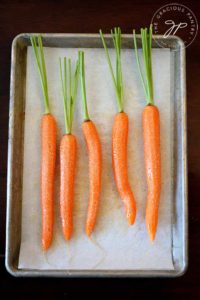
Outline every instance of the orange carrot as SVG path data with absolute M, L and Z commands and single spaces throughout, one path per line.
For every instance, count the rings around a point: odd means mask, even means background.
M 54 186 L 55 172 L 56 150 L 56 122 L 54 118 L 50 113 L 49 104 L 48 89 L 46 71 L 43 49 L 41 36 L 39 35 L 37 41 L 35 37 L 31 37 L 31 43 L 33 48 L 38 69 L 41 81 L 41 85 L 43 93 L 44 99 L 45 112 L 42 119 L 41 130 L 41 142 L 42 146 L 41 165 L 41 196 L 42 218 L 42 246 L 45 251 L 50 247 L 52 240 L 53 236 L 54 214 Z M 39 51 L 37 47 L 38 42 Z
M 136 215 L 136 204 L 135 200 L 134 195 L 131 189 L 128 178 L 127 159 L 127 151 L 128 129 L 128 117 L 123 108 L 123 83 L 122 79 L 121 56 L 121 32 L 120 28 L 114 28 L 114 32 L 111 31 L 113 41 L 116 52 L 116 77 L 114 74 L 110 58 L 106 44 L 101 29 L 100 34 L 105 51 L 106 56 L 110 70 L 114 85 L 117 98 L 118 109 L 119 113 L 115 117 L 113 128 L 112 137 L 112 153 L 113 167 L 115 179 L 118 191 L 125 205 L 128 222 L 131 226 L 134 223 Z
M 67 64 L 66 58 L 64 58 L 63 67 L 63 71 L 62 69 L 61 58 L 60 61 L 60 72 L 62 87 L 64 109 L 65 127 L 65 134 L 62 138 L 60 146 L 60 207 L 62 228 L 63 234 L 66 240 L 68 240 L 71 238 L 73 230 L 73 214 L 74 192 L 75 171 L 76 167 L 76 156 L 77 146 L 76 137 L 72 133 L 72 126 L 74 110 L 74 106 L 77 92 L 78 80 L 78 72 L 79 64 L 77 60 L 75 72 L 72 82 L 71 69 L 71 61 L 72 60 L 68 59 L 68 77 L 67 74 Z
M 50 114 L 45 114 L 42 119 L 42 126 L 41 133 L 42 145 L 41 168 L 41 194 L 42 216 L 42 246 L 44 250 L 48 249 L 52 241 L 53 234 L 54 216 L 54 183 L 55 171 L 56 149 L 56 123 L 54 117 Z
M 144 152 L 146 168 L 146 172 L 148 189 L 147 203 L 146 212 L 146 223 L 149 234 L 151 240 L 154 240 L 156 232 L 158 220 L 158 211 L 160 198 L 161 186 L 161 171 L 160 148 L 160 129 L 159 112 L 156 106 L 152 105 L 144 107 L 143 116 L 143 125 L 144 147 Z
M 89 169 L 90 191 L 90 198 L 88 208 L 86 224 L 86 232 L 88 236 L 90 236 L 94 228 L 96 221 L 97 214 L 99 205 L 101 186 L 102 161 L 101 144 L 97 130 L 94 123 L 91 120 L 83 122 L 82 127 L 83 132 L 87 147 L 88 151 L 89 159 Z
M 66 240 L 70 240 L 73 230 L 73 208 L 74 188 L 74 184 L 76 164 L 76 158 L 77 144 L 75 136 L 71 134 L 65 134 L 62 138 L 60 148 L 60 181 L 61 179 L 60 186 L 60 206 L 62 226 L 63 234 Z
M 160 146 L 160 124 L 159 113 L 158 108 L 154 105 L 153 94 L 153 87 L 152 64 L 152 55 L 151 51 L 152 45 L 152 25 L 151 25 L 148 33 L 146 28 L 141 30 L 142 45 L 146 79 L 145 76 L 143 76 L 139 60 L 137 46 L 136 36 L 134 30 L 134 43 L 136 56 L 136 60 L 138 65 L 139 70 L 147 101 L 147 105 L 144 109 L 142 118 L 143 120 L 143 129 L 144 149 L 144 153 L 146 172 L 148 191 L 146 213 L 146 224 L 149 236 L 152 241 L 155 239 L 158 221 L 158 214 L 160 198 L 161 188 L 161 169 Z
M 85 80 L 84 57 L 84 51 L 79 51 L 80 72 L 81 76 L 81 83 L 83 104 L 84 114 L 84 121 L 82 125 L 82 128 L 87 147 L 88 151 L 89 159 L 89 170 L 90 192 L 90 197 L 89 201 L 88 208 L 86 223 L 86 233 L 89 237 L 93 231 L 96 222 L 99 205 L 100 199 L 101 185 L 102 163 L 102 155 L 101 144 L 99 136 L 96 128 L 94 123 L 90 120 L 88 112 L 86 94 Z
M 119 193 L 125 205 L 127 218 L 130 225 L 134 223 L 136 214 L 136 208 L 135 199 L 129 183 L 128 177 L 127 164 L 127 151 L 128 129 L 128 117 L 126 113 L 122 112 L 116 115 L 113 127 L 112 138 L 113 167 L 115 179 Z

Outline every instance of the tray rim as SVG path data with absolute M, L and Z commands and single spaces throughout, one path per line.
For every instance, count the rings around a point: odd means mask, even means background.
M 15 64 L 15 49 L 19 40 L 22 38 L 26 38 L 39 34 L 37 33 L 20 33 L 13 39 L 12 44 L 11 64 L 10 85 L 9 123 L 8 154 L 7 171 L 7 198 L 6 221 L 6 246 L 5 265 L 8 272 L 15 277 L 35 277 L 39 276 L 46 277 L 178 277 L 183 275 L 187 271 L 188 265 L 188 198 L 187 175 L 187 135 L 186 86 L 185 59 L 185 52 L 184 43 L 178 36 L 170 36 L 169 39 L 174 41 L 180 48 L 181 72 L 182 77 L 181 84 L 181 93 L 182 109 L 181 113 L 182 119 L 182 145 L 181 145 L 183 156 L 183 201 L 182 199 L 183 207 L 182 206 L 183 214 L 183 240 L 184 244 L 183 259 L 183 264 L 181 269 L 177 270 L 47 270 L 25 269 L 19 269 L 12 264 L 9 257 L 10 241 L 10 226 L 9 222 L 12 208 L 11 197 L 12 196 L 11 189 L 13 182 L 13 173 L 11 168 L 13 160 L 13 149 L 12 142 L 14 134 L 14 122 L 12 112 L 14 106 L 15 98 L 13 94 L 16 69 Z M 99 34 L 95 33 L 87 34 L 89 33 L 41 33 L 43 37 L 50 38 L 91 38 L 89 39 L 99 38 Z M 156 40 L 163 39 L 162 35 L 154 35 L 152 39 Z M 122 34 L 122 38 L 131 38 L 133 34 Z M 105 38 L 110 38 L 111 34 L 105 34 Z M 137 33 L 136 37 L 141 40 L 141 36 Z

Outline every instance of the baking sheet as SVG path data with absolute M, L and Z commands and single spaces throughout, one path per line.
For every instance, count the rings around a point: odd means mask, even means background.
M 86 149 L 81 130 L 82 112 L 80 94 L 77 99 L 73 129 L 78 139 L 78 159 L 75 189 L 74 230 L 73 238 L 69 243 L 63 240 L 59 215 L 59 160 L 57 160 L 57 168 L 55 202 L 55 225 L 54 240 L 51 248 L 45 255 L 42 251 L 40 239 L 41 235 L 40 182 L 40 121 L 43 110 L 42 95 L 32 48 L 28 46 L 27 59 L 27 71 L 26 94 L 24 152 L 23 190 L 22 213 L 22 225 L 21 244 L 18 268 L 35 269 L 59 269 L 80 270 L 84 269 L 149 270 L 164 270 L 173 269 L 172 256 L 171 210 L 172 188 L 172 158 L 171 129 L 172 111 L 170 107 L 170 49 L 153 49 L 153 72 L 155 84 L 155 102 L 159 107 L 161 118 L 162 185 L 161 202 L 159 214 L 159 224 L 156 239 L 153 245 L 149 240 L 145 225 L 146 185 L 144 167 L 141 119 L 142 110 L 145 103 L 145 99 L 137 69 L 133 50 L 123 49 L 122 54 L 122 60 L 125 94 L 125 109 L 128 113 L 130 118 L 128 154 L 130 182 L 135 194 L 137 202 L 137 218 L 134 226 L 128 226 L 123 207 L 114 183 L 111 162 L 111 133 L 114 115 L 117 109 L 114 91 L 103 49 L 85 49 L 86 77 L 88 104 L 91 118 L 96 124 L 102 141 L 103 151 L 103 176 L 101 202 L 97 223 L 92 239 L 88 239 L 84 231 L 89 192 L 87 179 L 88 169 Z M 58 143 L 64 131 L 64 123 L 58 63 L 58 57 L 69 56 L 75 61 L 78 49 L 44 48 L 48 76 L 50 100 L 52 113 L 56 116 L 59 130 L 58 135 Z

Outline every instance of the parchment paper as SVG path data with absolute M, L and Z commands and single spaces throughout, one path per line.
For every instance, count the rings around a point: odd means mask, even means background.
M 83 117 L 80 95 L 79 91 L 76 104 L 73 131 L 78 140 L 78 158 L 75 188 L 74 227 L 74 235 L 70 242 L 66 242 L 62 235 L 59 208 L 59 142 L 64 130 L 63 104 L 62 104 L 58 57 L 71 57 L 74 63 L 77 56 L 77 49 L 44 48 L 47 69 L 51 110 L 57 119 L 58 129 L 58 143 L 55 200 L 55 227 L 53 244 L 45 255 L 41 249 L 41 219 L 40 196 L 40 123 L 43 110 L 43 99 L 39 79 L 32 48 L 29 46 L 27 56 L 27 71 L 26 94 L 24 152 L 23 190 L 21 247 L 19 261 L 19 268 L 36 269 L 141 269 L 173 269 L 172 257 L 171 212 L 172 187 L 171 176 L 172 169 L 171 132 L 170 87 L 170 49 L 153 49 L 153 74 L 155 85 L 155 102 L 160 111 L 161 127 L 162 183 L 162 189 L 159 214 L 159 223 L 155 243 L 150 243 L 145 224 L 145 212 L 147 191 L 144 167 L 142 132 L 142 111 L 145 104 L 145 98 L 137 68 L 133 50 L 122 50 L 122 64 L 123 68 L 125 109 L 129 116 L 128 164 L 130 181 L 137 201 L 137 218 L 134 226 L 129 226 L 126 219 L 123 204 L 117 192 L 114 181 L 111 161 L 111 134 L 113 121 L 117 108 L 114 88 L 103 49 L 84 49 L 85 53 L 87 97 L 90 117 L 96 124 L 101 138 L 103 151 L 103 175 L 101 200 L 97 223 L 91 240 L 85 235 L 85 221 L 89 195 L 88 176 L 88 158 L 81 128 Z M 114 57 L 112 51 L 111 53 L 112 60 Z

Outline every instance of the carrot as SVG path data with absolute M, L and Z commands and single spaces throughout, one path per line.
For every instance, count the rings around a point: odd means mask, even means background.
M 54 185 L 55 171 L 56 149 L 56 123 L 54 117 L 50 114 L 45 114 L 42 119 L 42 131 L 41 135 L 42 145 L 41 168 L 41 192 L 42 214 L 42 244 L 43 250 L 47 250 L 51 244 L 53 235 L 54 215 Z
M 36 37 L 31 37 L 31 43 L 33 48 L 36 61 L 38 67 L 44 99 L 45 112 L 42 118 L 41 129 L 41 145 L 42 149 L 41 158 L 41 196 L 42 218 L 42 248 L 46 251 L 50 247 L 52 240 L 53 236 L 54 216 L 54 186 L 55 172 L 56 150 L 56 122 L 52 114 L 50 114 L 47 79 L 46 70 L 43 49 L 41 36 L 39 35 L 37 40 Z M 38 42 L 39 51 L 37 47 Z
M 128 177 L 127 160 L 127 153 L 128 131 L 128 115 L 124 112 L 123 93 L 122 69 L 121 64 L 121 32 L 120 28 L 115 28 L 113 33 L 111 30 L 111 34 L 116 52 L 116 77 L 114 74 L 110 58 L 106 44 L 104 38 L 102 31 L 100 29 L 100 34 L 105 51 L 106 56 L 110 70 L 113 81 L 116 94 L 117 101 L 118 107 L 118 114 L 116 114 L 113 127 L 112 136 L 112 153 L 113 167 L 115 179 L 118 191 L 124 203 L 126 210 L 126 214 L 128 222 L 131 226 L 134 223 L 136 215 L 136 203 L 134 195 L 131 189 Z
M 73 230 L 73 214 L 74 192 L 75 171 L 76 167 L 76 160 L 77 144 L 76 137 L 72 133 L 72 126 L 74 110 L 74 106 L 77 92 L 78 80 L 78 72 L 79 64 L 77 60 L 77 62 L 75 71 L 73 79 L 73 83 L 71 77 L 71 61 L 72 60 L 68 59 L 68 82 L 67 79 L 67 61 L 64 57 L 63 69 L 61 59 L 60 60 L 60 74 L 62 86 L 63 101 L 64 107 L 65 129 L 65 133 L 61 139 L 60 150 L 60 208 L 62 228 L 63 234 L 66 240 L 68 240 L 71 238 Z
M 147 102 L 147 106 L 144 108 L 142 117 L 143 129 L 144 149 L 144 153 L 146 172 L 148 191 L 147 199 L 146 216 L 146 224 L 150 239 L 153 241 L 155 239 L 158 221 L 158 214 L 160 198 L 161 186 L 161 169 L 160 146 L 160 123 L 159 112 L 158 108 L 154 105 L 153 94 L 153 87 L 152 64 L 152 55 L 151 51 L 152 45 L 152 25 L 151 25 L 148 33 L 147 28 L 141 29 L 142 43 L 143 54 L 145 70 L 145 77 L 142 72 L 138 55 L 137 45 L 135 31 L 134 32 L 134 42 L 136 57 L 136 59 L 145 93 Z
M 112 142 L 113 164 L 114 174 L 119 193 L 125 205 L 127 218 L 130 225 L 134 223 L 136 214 L 136 208 L 134 196 L 130 186 L 128 178 L 127 161 L 127 150 L 128 128 L 128 117 L 126 113 L 122 112 L 116 115 L 114 122 L 112 136 Z
M 144 153 L 146 168 L 146 172 L 148 188 L 147 204 L 146 211 L 146 221 L 147 227 L 149 234 L 151 240 L 154 240 L 156 232 L 158 220 L 158 213 L 160 197 L 161 187 L 161 171 L 160 148 L 160 127 L 159 112 L 156 106 L 151 105 L 145 107 L 143 113 L 143 125 L 144 147 Z
M 97 217 L 100 199 L 101 185 L 102 163 L 102 152 L 100 139 L 95 124 L 90 120 L 87 105 L 86 93 L 85 80 L 84 57 L 84 51 L 79 51 L 80 72 L 81 78 L 81 84 L 83 104 L 84 114 L 84 122 L 82 123 L 82 127 L 83 133 L 87 147 L 89 158 L 89 170 L 90 192 L 90 196 L 86 221 L 86 233 L 89 237 L 91 235 L 94 229 Z

